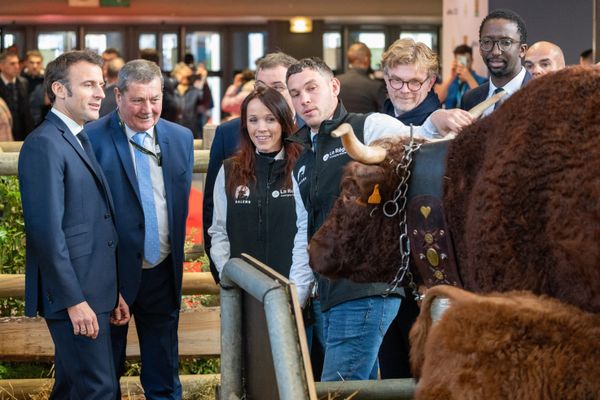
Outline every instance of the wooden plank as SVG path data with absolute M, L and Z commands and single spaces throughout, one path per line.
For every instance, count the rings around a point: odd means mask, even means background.
M 185 272 L 183 275 L 183 286 L 182 290 L 184 295 L 212 294 L 219 295 L 219 286 L 214 281 L 210 272 Z M 25 274 L 0 274 L 0 298 L 5 298 L 9 297 L 18 298 L 23 298 L 25 290 Z
M 20 153 L 8 152 L 0 152 L 0 176 L 13 176 L 17 175 L 18 157 Z M 208 166 L 209 154 L 209 150 L 194 150 L 194 163 L 193 172 L 198 173 L 206 173 Z
M 202 148 L 206 150 L 210 150 L 214 137 L 216 131 L 217 125 L 210 124 L 206 124 L 203 128 L 203 146 Z
M 0 318 L 0 360 L 48 360 L 54 357 L 54 347 L 45 321 L 41 318 L 34 318 L 19 317 L 15 318 Z M 179 331 L 179 352 L 181 357 L 208 356 L 220 355 L 220 307 L 209 307 L 180 313 Z M 134 320 L 129 327 L 127 351 L 128 357 L 139 358 L 139 345 Z
M 53 379 L 13 379 L 11 380 L 0 380 L 0 400 L 30 400 L 33 395 L 40 394 L 49 391 L 53 384 Z M 220 374 L 207 374 L 205 375 L 180 375 L 180 379 L 184 392 L 189 392 L 195 390 L 200 386 L 209 385 L 213 386 L 220 383 Z M 132 395 L 135 396 L 143 395 L 143 391 L 140 382 L 139 377 L 122 377 L 120 381 L 122 396 L 132 400 Z
M 0 141 L 0 149 L 1 151 L 10 153 L 11 152 L 19 152 L 22 146 L 23 142 L 19 141 Z M 196 150 L 200 150 L 204 149 L 203 144 L 203 140 L 201 139 L 195 139 L 194 142 L 194 149 Z

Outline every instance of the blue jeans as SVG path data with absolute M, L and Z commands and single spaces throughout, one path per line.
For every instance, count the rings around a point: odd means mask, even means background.
M 321 381 L 328 381 L 377 379 L 378 365 L 378 352 L 384 336 L 400 307 L 401 298 L 396 296 L 381 297 L 380 295 L 348 301 L 337 305 L 322 313 L 323 317 L 325 344 L 325 357 Z

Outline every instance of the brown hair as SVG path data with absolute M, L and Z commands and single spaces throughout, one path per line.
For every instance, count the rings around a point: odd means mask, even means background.
M 254 89 L 244 100 L 241 106 L 241 127 L 240 148 L 237 154 L 233 158 L 232 166 L 226 186 L 228 192 L 234 195 L 236 186 L 244 184 L 248 185 L 252 182 L 256 182 L 255 167 L 255 158 L 256 148 L 249 135 L 247 127 L 247 108 L 250 101 L 257 99 L 261 101 L 272 113 L 281 126 L 282 132 L 282 146 L 285 151 L 285 157 L 286 161 L 285 170 L 285 185 L 291 189 L 291 173 L 301 150 L 298 144 L 284 140 L 295 132 L 296 128 L 292 111 L 284 97 L 277 90 L 267 87 L 260 86 Z

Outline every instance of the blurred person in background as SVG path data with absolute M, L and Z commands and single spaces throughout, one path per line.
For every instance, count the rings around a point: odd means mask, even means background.
M 374 79 L 369 74 L 371 62 L 371 53 L 369 48 L 364 43 L 358 42 L 351 45 L 347 50 L 348 69 L 346 73 L 336 76 L 341 83 L 341 87 L 339 96 L 348 111 L 357 113 L 382 112 L 386 98 L 385 84 L 380 80 Z
M 184 61 L 176 64 L 171 74 L 177 82 L 177 86 L 175 92 L 175 99 L 177 103 L 177 115 L 176 122 L 192 130 L 195 139 L 202 139 L 202 128 L 204 120 L 204 113 L 199 112 L 204 106 L 204 92 L 194 84 L 198 81 L 201 87 L 204 85 L 203 78 L 194 74 L 192 69 Z
M 241 113 L 241 105 L 246 96 L 254 89 L 254 73 L 248 69 L 235 74 L 233 83 L 228 87 L 222 99 L 221 106 L 222 111 L 228 113 L 229 115 L 228 119 L 239 117 Z
M 448 109 L 455 108 L 460 108 L 462 97 L 464 93 L 486 82 L 487 78 L 480 76 L 472 69 L 473 57 L 472 48 L 467 45 L 459 45 L 454 50 L 454 59 L 452 63 L 451 72 L 449 76 L 439 85 L 435 88 L 440 100 L 444 104 L 444 108 Z
M 14 139 L 18 141 L 22 141 L 34 127 L 29 100 L 29 86 L 27 80 L 20 76 L 19 56 L 13 53 L 5 52 L 0 55 L 0 96 L 6 103 L 12 115 L 12 131 Z
M 582 65 L 591 65 L 594 63 L 593 60 L 593 49 L 587 49 L 580 54 L 579 60 L 579 64 Z
M 14 139 L 12 133 L 12 116 L 9 109 L 4 100 L 0 97 L 0 141 L 13 141 Z
M 31 50 L 26 53 L 23 72 L 20 75 L 28 81 L 28 90 L 30 109 L 31 115 L 33 119 L 33 125 L 36 126 L 41 122 L 50 109 L 50 102 L 46 95 L 43 84 L 44 80 L 43 59 L 42 54 L 37 50 Z
M 100 111 L 100 117 L 104 116 L 111 112 L 117 108 L 115 90 L 117 82 L 118 74 L 121 69 L 125 64 L 123 58 L 117 57 L 105 63 L 106 70 L 104 91 L 105 93 L 105 97 L 102 103 Z

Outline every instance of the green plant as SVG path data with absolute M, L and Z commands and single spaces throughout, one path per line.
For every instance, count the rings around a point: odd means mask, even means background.
M 0 273 L 5 274 L 23 274 L 25 271 L 25 236 L 24 223 L 18 181 L 17 177 L 7 176 L 0 176 Z M 24 303 L 22 299 L 8 298 L 2 298 L 0 301 L 0 316 L 14 316 L 23 315 Z
M 220 371 L 220 358 L 191 358 L 193 359 L 181 360 L 180 359 L 179 372 L 181 375 L 190 374 L 195 375 L 214 374 L 218 374 Z

